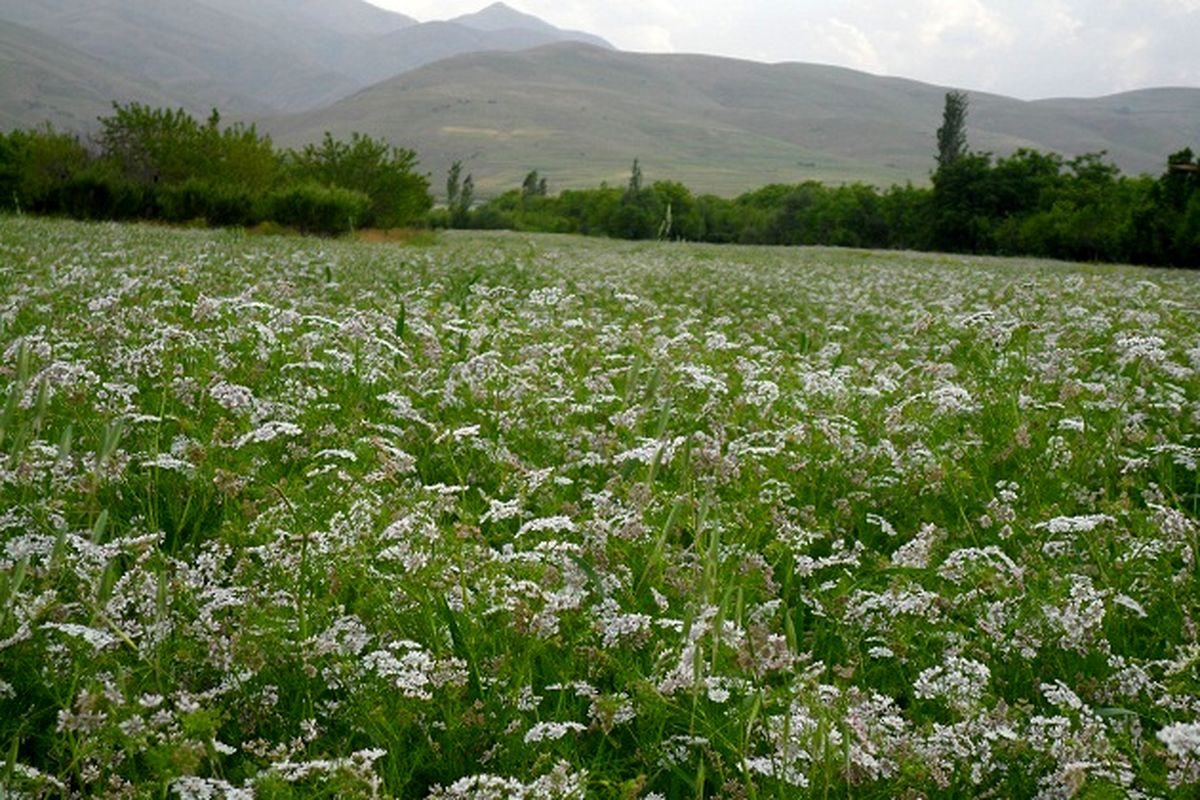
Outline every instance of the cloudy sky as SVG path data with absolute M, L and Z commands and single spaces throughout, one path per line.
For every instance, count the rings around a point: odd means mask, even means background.
M 828 63 L 970 89 L 992 91 L 1024 98 L 1101 95 L 1153 85 L 1200 86 L 1200 0 L 507 0 L 509 5 L 560 26 L 600 34 L 622 49 L 658 52 L 700 52 L 768 61 L 806 61 Z M 427 22 L 477 10 L 492 0 L 370 0 Z

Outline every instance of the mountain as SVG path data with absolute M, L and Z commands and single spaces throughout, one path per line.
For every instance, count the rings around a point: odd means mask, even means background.
M 534 16 L 520 12 L 501 2 L 497 2 L 477 12 L 453 18 L 450 22 L 479 31 L 496 32 L 510 30 L 523 30 L 539 32 L 558 41 L 579 41 L 602 47 L 612 48 L 610 44 L 600 37 L 583 32 L 562 30 Z
M 549 26 L 500 28 L 493 30 L 476 28 L 461 24 L 457 21 L 434 21 L 413 26 L 357 43 L 351 58 L 341 63 L 343 69 L 367 86 L 419 67 L 461 54 L 496 51 L 520 51 L 557 42 L 572 41 L 573 34 Z
M 296 110 L 321 106 L 361 88 L 359 84 L 289 44 L 267 21 L 232 16 L 222 8 L 195 0 L 0 0 L 0 19 L 26 25 L 143 80 L 151 80 L 165 88 L 179 104 L 215 106 L 234 113 L 263 113 L 269 109 Z
M 0 126 L 0 130 L 32 127 L 48 121 L 59 128 L 78 129 L 92 125 L 98 117 L 111 111 L 111 103 L 135 101 L 157 105 L 171 104 L 170 95 L 160 87 L 129 75 L 112 65 L 81 52 L 29 28 L 0 20 Z
M 499 4 L 456 22 L 419 23 L 410 17 L 384 10 L 363 0 L 0 0 L 0 21 L 24 26 L 74 51 L 99 60 L 132 79 L 162 87 L 168 105 L 221 109 L 230 115 L 250 118 L 276 112 L 297 112 L 325 106 L 381 80 L 449 56 L 468 52 L 523 49 L 553 42 L 574 40 L 607 43 L 584 34 L 562 30 Z M 98 73 L 94 81 L 83 71 L 73 89 L 59 93 L 47 116 L 63 119 L 90 117 L 92 108 L 73 108 L 69 97 L 90 95 L 105 89 Z M 11 50 L 7 56 L 24 72 L 32 52 Z M 19 96 L 0 94 L 0 106 L 20 100 Z
M 418 24 L 417 20 L 402 14 L 382 9 L 370 3 L 357 0 L 349 3 L 339 0 L 299 0 L 297 10 L 303 16 L 328 29 L 344 34 L 367 37 Z
M 280 142 L 297 144 L 317 139 L 326 129 L 340 136 L 358 130 L 416 150 L 437 182 L 452 161 L 461 159 L 483 195 L 518 186 L 526 171 L 536 168 L 549 178 L 551 189 L 625 182 L 632 160 L 639 157 L 648 179 L 677 179 L 700 191 L 733 194 L 772 182 L 865 181 L 881 185 L 928 181 L 946 88 L 898 78 L 886 78 L 836 67 L 797 63 L 772 65 L 710 56 L 630 54 L 569 42 L 516 53 L 475 53 L 444 60 L 390 79 L 322 110 L 263 122 Z M 968 132 L 972 148 L 1006 154 L 1022 146 L 1072 155 L 1103 150 L 1127 173 L 1160 172 L 1169 153 L 1200 141 L 1200 89 L 1159 89 L 1091 100 L 1026 101 L 971 92 Z
M 423 23 L 360 0 L 0 0 L 0 130 L 48 121 L 69 129 L 86 129 L 117 100 L 183 107 L 202 115 L 215 106 L 229 119 L 257 121 L 284 146 L 360 131 L 416 150 L 437 184 L 453 161 L 462 159 L 483 195 L 518 186 L 528 170 L 537 168 L 555 189 L 626 181 L 633 158 L 640 158 L 648 179 L 676 178 L 698 190 L 730 195 L 771 182 L 864 181 L 879 185 L 927 181 L 946 88 L 814 64 L 766 64 L 707 56 L 622 53 L 590 34 L 566 31 L 500 3 L 451 20 Z M 1162 88 L 1093 99 L 1055 99 L 1030 102 L 972 92 L 968 133 L 972 148 L 1006 154 L 1023 146 L 1070 156 L 1103 150 L 1127 173 L 1160 172 L 1167 154 L 1200 143 L 1200 89 Z

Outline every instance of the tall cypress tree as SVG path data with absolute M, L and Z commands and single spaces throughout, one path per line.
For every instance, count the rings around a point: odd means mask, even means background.
M 951 91 L 946 94 L 942 126 L 937 132 L 938 153 L 937 160 L 939 171 L 951 165 L 967 154 L 966 122 L 968 106 L 968 99 L 966 93 L 959 91 Z

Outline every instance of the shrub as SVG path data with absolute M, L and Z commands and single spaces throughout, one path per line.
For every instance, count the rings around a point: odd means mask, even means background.
M 46 213 L 59 213 L 55 198 L 56 191 L 65 182 L 85 171 L 90 163 L 88 153 L 76 136 L 54 131 L 50 126 L 25 131 L 15 131 L 8 136 L 3 157 L 5 162 L 0 168 L 0 181 L 7 196 L 4 201 L 30 211 Z
M 251 225 L 257 222 L 254 196 L 245 188 L 235 184 L 216 184 L 200 179 L 190 179 L 178 185 L 163 187 L 157 193 L 159 211 L 163 219 L 170 222 L 184 222 L 203 218 L 209 225 L 224 226 L 240 226 Z
M 276 182 L 280 168 L 280 159 L 269 138 L 259 134 L 254 126 L 235 125 L 222 128 L 220 115 L 216 111 L 202 124 L 184 110 L 157 109 L 133 103 L 125 106 L 114 105 L 114 114 L 100 120 L 102 129 L 98 139 L 103 158 L 116 164 L 128 178 L 146 185 L 174 185 L 200 178 L 214 184 L 238 184 L 257 191 L 264 191 Z
M 297 180 L 339 187 L 361 193 L 368 198 L 367 213 L 360 218 L 362 226 L 386 228 L 403 226 L 419 218 L 433 206 L 426 177 L 415 172 L 417 158 L 413 151 L 390 146 L 384 141 L 355 133 L 349 142 L 337 141 L 327 132 L 321 146 L 310 145 L 302 151 L 288 153 L 292 173 Z
M 261 217 L 283 225 L 292 226 L 304 233 L 335 235 L 347 233 L 357 227 L 366 215 L 370 206 L 370 200 L 364 193 L 313 183 L 299 183 L 271 193 L 264 199 Z
M 108 220 L 124 220 L 145 217 L 152 210 L 151 193 L 102 163 L 92 165 L 54 185 L 41 200 L 45 210 L 79 219 Z

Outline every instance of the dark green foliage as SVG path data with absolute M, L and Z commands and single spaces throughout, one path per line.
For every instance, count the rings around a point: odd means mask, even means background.
M 262 211 L 265 218 L 296 228 L 302 232 L 330 235 L 336 235 L 349 232 L 360 225 L 362 220 L 371 212 L 371 199 L 363 193 L 337 187 L 325 186 L 314 183 L 303 183 L 290 186 L 272 193 L 265 198 Z
M 474 204 L 474 183 L 473 176 L 468 174 L 463 182 L 455 212 L 456 219 L 461 223 L 460 227 L 464 226 L 470 211 Z
M 108 220 L 125 220 L 141 218 L 147 215 L 153 201 L 153 195 L 143 187 L 130 180 L 107 164 L 95 162 L 55 185 L 41 203 L 46 211 L 81 219 Z
M 996 205 L 990 188 L 991 156 L 986 154 L 969 154 L 938 170 L 933 177 L 933 244 L 939 249 L 961 252 L 987 253 L 991 248 L 991 211 Z
M 391 146 L 384 142 L 355 132 L 349 142 L 337 141 L 327 132 L 320 146 L 310 145 L 301 151 L 289 153 L 290 170 L 299 181 L 309 181 L 359 192 L 371 199 L 368 211 L 361 224 L 366 227 L 391 228 L 410 224 L 432 207 L 428 179 L 415 172 L 417 160 L 415 152 Z
M 590 234 L 632 239 L 664 238 L 719 243 L 844 246 L 1038 256 L 1087 261 L 1118 261 L 1200 267 L 1200 168 L 1190 150 L 1172 156 L 1169 171 L 1159 179 L 1123 177 L 1101 152 L 1067 160 L 1057 155 L 1021 150 L 996 160 L 990 154 L 966 152 L 933 174 L 933 187 L 894 186 L 883 192 L 865 184 L 831 187 L 813 181 L 798 185 L 771 184 L 732 200 L 711 196 L 694 197 L 681 183 L 659 181 L 647 186 L 638 161 L 625 188 L 565 191 L 556 196 L 531 195 L 529 175 L 521 188 L 495 198 L 471 213 L 472 227 Z
M 269 138 L 259 135 L 253 126 L 235 125 L 222 130 L 219 115 L 215 110 L 205 123 L 200 123 L 183 110 L 156 109 L 134 103 L 125 106 L 114 105 L 114 115 L 100 119 L 102 128 L 99 141 L 103 157 L 117 166 L 128 179 L 148 185 L 172 185 L 201 178 L 213 184 L 236 184 L 257 192 L 271 188 L 279 178 L 280 160 Z
M 76 137 L 58 132 L 49 127 L 0 135 L 0 209 L 67 215 L 83 219 L 158 219 L 179 223 L 198 221 L 217 226 L 244 226 L 267 222 L 293 226 L 305 232 L 335 234 L 370 225 L 390 227 L 415 220 L 431 206 L 426 178 L 413 173 L 415 154 L 356 134 L 348 144 L 328 137 L 321 146 L 281 155 L 253 126 L 234 125 L 223 129 L 216 110 L 203 124 L 182 110 L 157 109 L 135 104 L 114 107 L 114 114 L 102 119 L 97 153 L 91 153 Z
M 938 151 L 937 162 L 939 170 L 949 167 L 967 154 L 966 122 L 968 106 L 967 94 L 958 90 L 946 93 L 942 127 L 937 130 Z
M 19 168 L 20 164 L 19 155 L 15 143 L 11 140 L 10 136 L 0 135 L 0 209 L 16 210 L 17 204 L 17 194 L 20 187 Z
M 446 185 L 447 207 L 452 208 L 458 203 L 460 197 L 462 182 L 462 162 L 455 160 L 451 166 L 448 173 Z
M 11 194 L 11 204 L 24 210 L 42 213 L 58 213 L 55 198 L 58 187 L 83 172 L 89 164 L 89 154 L 77 137 L 57 132 L 48 126 L 34 130 L 12 132 L 6 138 L 8 165 L 0 173 L 0 181 L 7 183 L 5 195 Z
M 1161 263 L 1176 266 L 1200 266 L 1200 253 L 1196 233 L 1200 224 L 1200 165 L 1190 148 L 1171 155 L 1168 160 L 1168 171 L 1148 191 L 1134 213 L 1132 223 L 1126 232 L 1132 258 L 1149 263 Z
M 522 195 L 525 199 L 536 197 L 545 197 L 548 193 L 548 187 L 547 180 L 539 175 L 539 173 L 536 169 L 529 172 L 524 179 L 522 189 Z
M 181 223 L 199 219 L 216 226 L 247 226 L 260 221 L 255 210 L 255 196 L 245 187 L 234 184 L 214 183 L 203 179 L 193 178 L 178 184 L 164 187 L 156 193 L 161 217 L 168 222 Z

